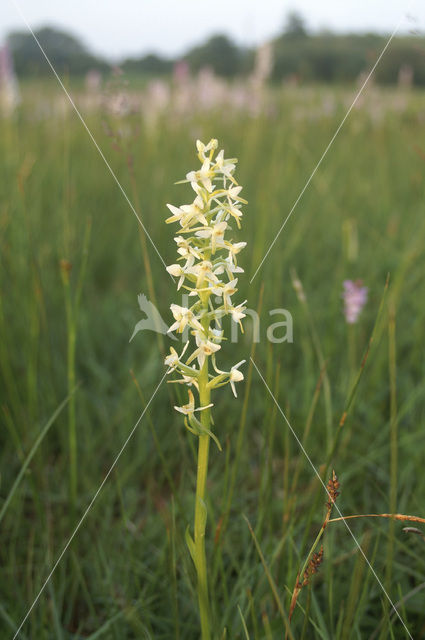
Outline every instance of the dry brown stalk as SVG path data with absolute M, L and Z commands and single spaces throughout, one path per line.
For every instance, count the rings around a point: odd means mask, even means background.
M 318 570 L 323 560 L 323 543 L 318 553 L 314 551 L 321 538 L 327 525 L 331 520 L 330 518 L 333 507 L 339 494 L 340 483 L 334 469 L 326 487 L 328 496 L 328 500 L 326 504 L 326 512 L 324 520 L 314 543 L 300 572 L 298 573 L 292 595 L 289 612 L 289 620 L 291 620 L 298 598 L 300 592 L 302 588 L 308 585 L 312 577 Z
M 327 521 L 330 522 L 336 522 L 345 520 L 350 519 L 370 517 L 376 517 L 392 519 L 402 521 L 407 521 L 421 523 L 425 524 L 425 518 L 415 516 L 400 514 L 392 514 L 384 513 L 382 514 L 364 514 L 350 515 L 342 517 L 334 518 Z

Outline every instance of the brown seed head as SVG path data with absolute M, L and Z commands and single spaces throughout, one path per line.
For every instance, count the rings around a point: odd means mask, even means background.
M 302 586 L 306 586 L 309 582 L 312 576 L 318 571 L 319 567 L 322 562 L 323 558 L 323 545 L 321 545 L 319 552 L 313 554 L 307 567 L 304 573 L 303 579 Z
M 65 259 L 61 259 L 60 262 L 60 268 L 63 273 L 68 274 L 69 274 L 72 269 L 72 263 L 69 261 Z
M 327 490 L 329 498 L 327 505 L 328 509 L 330 510 L 335 502 L 339 494 L 340 482 L 339 484 L 338 478 L 334 470 L 332 472 L 332 476 L 329 481 L 327 486 Z

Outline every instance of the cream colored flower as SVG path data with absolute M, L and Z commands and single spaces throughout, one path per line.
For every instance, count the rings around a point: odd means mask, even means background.
M 174 324 L 172 324 L 168 330 L 169 333 L 177 329 L 178 333 L 182 333 L 185 327 L 188 325 L 193 328 L 203 330 L 202 326 L 196 318 L 191 310 L 185 307 L 180 306 L 173 303 L 170 308 L 176 321 Z
M 210 168 L 210 163 L 209 159 L 205 159 L 201 168 L 199 171 L 195 171 L 189 172 L 186 176 L 187 180 L 192 183 L 201 183 L 204 188 L 209 192 L 213 192 L 213 187 L 211 178 L 214 178 L 215 174 Z
M 215 166 L 216 170 L 223 174 L 226 178 L 232 180 L 230 181 L 235 181 L 232 174 L 235 169 L 235 162 L 231 160 L 224 160 L 224 150 L 221 150 L 216 157 Z
M 232 243 L 226 236 L 230 229 L 228 222 L 230 218 L 234 218 L 239 228 L 242 215 L 241 205 L 246 202 L 240 195 L 242 189 L 233 176 L 237 160 L 224 158 L 224 151 L 216 152 L 218 142 L 213 138 L 207 145 L 198 140 L 196 145 L 201 168 L 187 173 L 185 182 L 189 182 L 195 194 L 193 203 L 178 207 L 167 205 L 172 215 L 166 219 L 167 223 L 179 223 L 182 232 L 174 238 L 177 245 L 178 261 L 166 267 L 169 273 L 178 278 L 177 289 L 182 287 L 188 291 L 194 303 L 189 307 L 172 304 L 171 309 L 175 321 L 168 330 L 181 333 L 187 328 L 191 329 L 189 338 L 180 356 L 173 348 L 165 360 L 169 372 L 176 371 L 180 376 L 175 382 L 200 389 L 202 380 L 206 379 L 208 388 L 214 389 L 229 383 L 233 392 L 236 396 L 235 384 L 244 378 L 239 369 L 241 362 L 232 367 L 229 372 L 219 372 L 214 361 L 225 337 L 219 320 L 229 314 L 242 328 L 241 319 L 246 317 L 244 303 L 236 305 L 231 301 L 237 290 L 237 279 L 233 275 L 244 271 L 237 263 L 237 256 L 245 246 L 245 242 Z M 189 417 L 189 422 L 197 419 L 190 415 L 207 407 L 195 408 L 195 398 L 189 390 L 189 404 L 175 409 Z M 218 375 L 212 378 L 207 365 L 209 357 Z M 183 362 L 183 356 L 192 344 L 192 352 Z
M 217 368 L 215 363 L 215 359 L 213 359 L 213 365 L 214 369 L 219 375 L 218 377 L 212 380 L 210 384 L 214 387 L 222 386 L 228 382 L 229 382 L 233 393 L 236 398 L 237 395 L 234 383 L 242 381 L 245 378 L 242 372 L 237 369 L 247 361 L 243 360 L 239 362 L 231 368 L 230 372 L 223 371 Z M 223 378 L 228 380 L 222 383 Z
M 177 264 L 173 264 L 168 266 L 167 265 L 166 269 L 172 276 L 179 277 L 178 286 L 177 284 L 177 289 L 178 291 L 181 287 L 184 281 L 186 273 L 185 272 L 181 265 Z
M 211 251 L 214 256 L 217 248 L 224 246 L 223 242 L 224 234 L 228 226 L 226 221 L 215 223 L 212 227 L 208 227 L 195 233 L 196 236 L 202 238 L 210 238 L 211 242 Z
M 233 244 L 229 242 L 225 242 L 226 248 L 228 249 L 229 253 L 229 257 L 232 262 L 236 265 L 236 256 L 241 250 L 245 248 L 247 243 L 246 242 L 242 242 L 236 243 Z
M 229 311 L 232 317 L 232 319 L 240 325 L 242 330 L 241 319 L 247 316 L 244 312 L 246 308 L 244 307 L 245 301 L 242 303 L 235 307 L 230 307 Z
M 237 395 L 234 383 L 242 381 L 244 377 L 243 373 L 238 370 L 238 366 L 239 367 L 247 361 L 243 360 L 242 360 L 231 368 L 229 380 L 232 391 L 235 397 L 237 397 Z
M 223 297 L 224 306 L 226 311 L 230 308 L 232 304 L 231 297 L 237 290 L 236 286 L 238 279 L 231 280 L 227 283 L 223 283 L 219 285 L 212 288 L 213 293 L 218 296 Z
M 218 282 L 218 278 L 213 272 L 213 264 L 209 261 L 205 260 L 200 262 L 193 266 L 187 269 L 187 273 L 191 274 L 196 277 L 196 289 L 199 289 L 205 285 L 204 281 L 211 282 Z
M 202 368 L 206 358 L 221 349 L 221 345 L 215 343 L 208 339 L 203 332 L 195 331 L 195 337 L 197 348 L 187 360 L 187 364 L 190 364 L 196 357 L 200 368 Z
M 208 223 L 202 211 L 202 202 L 196 201 L 190 205 L 183 205 L 178 208 L 168 203 L 167 206 L 173 215 L 166 219 L 166 223 L 170 223 L 178 221 L 183 228 L 192 226 L 195 224 L 200 223 L 207 225 Z
M 183 414 L 188 416 L 196 411 L 202 411 L 209 408 L 213 406 L 213 402 L 207 405 L 202 407 L 195 408 L 195 402 L 194 397 L 192 391 L 188 389 L 189 400 L 188 404 L 181 406 L 183 407 L 174 406 L 174 409 Z
M 205 160 L 205 153 L 214 150 L 218 147 L 218 140 L 216 139 L 211 139 L 207 145 L 203 143 L 198 139 L 196 142 L 196 146 L 199 153 L 203 160 L 204 158 Z
M 178 247 L 177 251 L 181 257 L 187 259 L 191 256 L 197 259 L 202 259 L 200 252 L 195 248 L 194 248 L 188 240 L 182 236 L 176 236 L 174 239 Z
M 172 347 L 170 347 L 170 354 L 166 357 L 164 361 L 165 365 L 169 367 L 168 373 L 171 371 L 176 369 L 186 350 L 189 345 L 188 341 L 184 347 L 179 357 L 176 350 Z

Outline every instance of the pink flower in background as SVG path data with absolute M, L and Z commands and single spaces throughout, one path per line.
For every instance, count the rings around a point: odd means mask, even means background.
M 0 47 L 0 111 L 3 111 L 6 115 L 11 114 L 20 101 L 19 91 L 16 77 L 14 72 L 13 61 L 8 45 L 6 44 Z
M 344 291 L 342 295 L 344 302 L 344 311 L 346 322 L 350 324 L 356 324 L 358 317 L 367 301 L 368 292 L 368 288 L 362 285 L 362 281 L 358 280 L 354 281 L 350 280 L 345 280 L 343 283 Z
M 190 79 L 190 68 L 187 62 L 183 60 L 181 60 L 175 63 L 173 72 L 174 80 L 179 84 L 186 84 Z

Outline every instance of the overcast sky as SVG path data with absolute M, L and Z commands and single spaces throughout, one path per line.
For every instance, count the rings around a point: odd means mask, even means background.
M 340 31 L 352 31 L 375 30 L 390 33 L 403 18 L 402 31 L 414 30 L 425 31 L 425 0 L 301 0 L 61 0 L 1 0 L 0 17 L 0 41 L 10 30 L 21 30 L 26 28 L 16 8 L 15 3 L 19 5 L 25 17 L 33 28 L 48 24 L 65 28 L 80 36 L 93 51 L 112 59 L 153 51 L 172 56 L 182 53 L 190 46 L 199 42 L 212 33 L 225 32 L 242 44 L 254 44 L 264 41 L 280 31 L 288 12 L 295 10 L 303 15 L 308 26 L 315 31 L 325 27 Z

